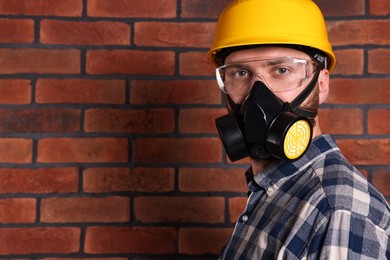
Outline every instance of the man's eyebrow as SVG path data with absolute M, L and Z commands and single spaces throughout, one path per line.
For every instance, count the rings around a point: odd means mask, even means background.
M 266 65 L 267 66 L 278 65 L 286 62 L 286 59 L 280 58 L 281 59 L 277 59 L 267 60 Z
M 228 64 L 227 67 L 230 68 L 238 68 L 248 69 L 252 68 L 244 63 L 231 63 L 233 64 Z

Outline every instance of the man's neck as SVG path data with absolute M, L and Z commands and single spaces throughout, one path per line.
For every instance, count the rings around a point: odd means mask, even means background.
M 260 173 L 265 169 L 271 164 L 275 161 L 273 160 L 257 160 L 251 159 L 251 162 L 253 174 L 255 176 Z

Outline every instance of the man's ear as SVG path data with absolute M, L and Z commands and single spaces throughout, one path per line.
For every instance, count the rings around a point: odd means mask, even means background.
M 320 72 L 318 83 L 319 83 L 319 103 L 321 104 L 325 102 L 329 94 L 329 71 L 326 69 L 325 69 Z

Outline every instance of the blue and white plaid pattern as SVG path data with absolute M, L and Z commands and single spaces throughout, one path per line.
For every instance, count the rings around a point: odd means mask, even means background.
M 314 140 L 304 157 L 293 163 L 279 162 L 254 177 L 250 168 L 246 174 L 252 176 L 248 184 L 250 192 L 246 208 L 238 220 L 232 235 L 221 254 L 220 259 L 359 259 L 390 259 L 390 208 L 386 201 L 379 191 L 372 185 L 344 158 L 332 137 L 328 135 L 322 135 Z

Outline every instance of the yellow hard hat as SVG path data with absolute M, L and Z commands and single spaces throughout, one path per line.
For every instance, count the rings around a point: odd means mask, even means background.
M 226 48 L 250 45 L 274 44 L 281 45 L 294 45 L 311 47 L 320 50 L 328 56 L 327 65 L 330 72 L 334 69 L 336 63 L 336 59 L 329 41 L 324 18 L 318 6 L 311 0 L 233 0 L 224 10 L 219 17 L 216 29 L 214 41 L 210 49 L 207 54 L 207 58 L 213 63 L 218 66 L 220 65 L 216 59 L 216 54 L 221 50 Z

